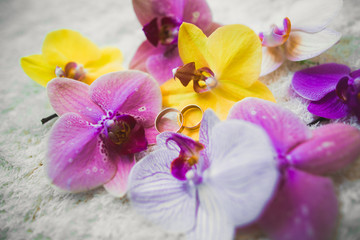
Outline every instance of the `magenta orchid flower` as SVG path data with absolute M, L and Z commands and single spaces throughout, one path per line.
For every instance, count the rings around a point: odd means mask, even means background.
M 142 43 L 138 49 L 130 64 L 130 68 L 144 71 L 149 73 L 161 84 L 173 77 L 172 69 L 183 65 L 179 56 L 177 44 L 179 27 L 184 22 L 193 23 L 203 30 L 205 34 L 210 35 L 219 25 L 212 22 L 212 16 L 209 8 L 205 0 L 133 0 L 133 6 L 138 19 L 142 25 L 147 40 Z
M 342 118 L 351 114 L 355 114 L 360 122 L 360 69 L 353 71 L 345 65 L 333 63 L 328 64 L 324 64 L 299 71 L 295 73 L 292 82 L 292 86 L 296 93 L 302 97 L 310 101 L 308 108 L 309 112 L 310 112 L 321 117 L 332 119 Z
M 183 135 L 169 132 L 160 134 L 157 139 L 158 149 L 148 155 L 135 165 L 130 174 L 128 195 L 134 208 L 148 219 L 169 231 L 176 232 L 186 232 L 189 239 L 200 240 L 231 240 L 234 234 L 235 226 L 244 225 L 254 221 L 261 213 L 272 195 L 277 183 L 278 173 L 274 159 L 274 150 L 265 132 L 254 124 L 236 120 L 221 122 L 211 110 L 206 110 L 200 130 L 200 142 L 195 141 Z
M 330 239 L 336 226 L 338 214 L 338 205 L 335 190 L 331 179 L 320 175 L 332 173 L 348 165 L 360 156 L 360 131 L 354 127 L 343 124 L 330 124 L 311 130 L 292 112 L 283 108 L 278 105 L 261 99 L 247 98 L 234 105 L 229 114 L 228 118 L 245 120 L 262 127 L 268 134 L 277 152 L 278 167 L 282 174 L 276 194 L 257 223 L 272 239 L 282 240 L 289 239 L 315 240 Z
M 157 82 L 147 74 L 137 71 L 124 71 L 106 74 L 94 81 L 90 86 L 84 83 L 65 78 L 56 78 L 49 82 L 47 86 L 48 95 L 52 106 L 60 118 L 54 125 L 49 137 L 46 168 L 47 174 L 53 184 L 64 190 L 72 192 L 79 192 L 89 190 L 103 185 L 107 191 L 116 196 L 123 196 L 126 192 L 128 175 L 135 162 L 134 154 L 146 149 L 148 144 L 156 142 L 156 131 L 154 127 L 154 120 L 161 108 L 161 93 Z
M 286 18 L 284 18 L 281 26 L 273 25 L 270 31 L 266 32 L 260 32 L 259 36 L 262 42 L 263 48 L 263 53 L 261 77 L 275 70 L 281 66 L 286 59 L 292 61 L 300 61 L 316 57 L 328 49 L 339 41 L 341 34 L 328 28 L 327 25 L 337 16 L 341 9 L 343 4 L 343 0 L 297 0 L 291 7 Z

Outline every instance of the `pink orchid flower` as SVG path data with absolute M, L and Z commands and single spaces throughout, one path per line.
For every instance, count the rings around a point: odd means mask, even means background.
M 220 25 L 212 22 L 212 16 L 209 8 L 205 0 L 133 0 L 133 6 L 138 19 L 143 26 L 143 30 L 146 36 L 147 40 L 142 43 L 135 54 L 130 64 L 130 68 L 144 71 L 149 73 L 161 84 L 173 77 L 172 69 L 183 65 L 179 56 L 177 44 L 179 27 L 184 22 L 193 23 L 203 30 L 206 35 L 209 35 Z
M 343 4 L 343 0 L 297 0 L 290 8 L 287 17 L 283 19 L 282 26 L 273 25 L 269 32 L 260 32 L 259 36 L 262 42 L 263 48 L 263 54 L 261 76 L 263 76 L 274 71 L 282 65 L 286 59 L 292 61 L 300 61 L 316 57 L 331 47 L 339 41 L 341 34 L 326 27 L 341 10 Z
M 277 192 L 257 223 L 272 239 L 282 240 L 289 239 L 314 240 L 330 239 L 336 226 L 338 214 L 338 204 L 334 187 L 330 178 L 322 176 L 336 171 L 350 164 L 360 156 L 360 131 L 354 127 L 343 124 L 330 124 L 311 130 L 292 112 L 283 108 L 278 105 L 261 99 L 248 98 L 235 104 L 229 114 L 228 118 L 245 120 L 260 126 L 265 130 L 272 141 L 273 145 L 277 152 L 278 167 L 283 176 L 279 184 Z
M 47 174 L 53 184 L 64 190 L 72 192 L 79 192 L 89 190 L 104 185 L 105 189 L 113 195 L 121 197 L 126 193 L 128 175 L 135 162 L 134 154 L 146 149 L 148 144 L 156 143 L 156 131 L 154 127 L 154 120 L 161 108 L 161 93 L 157 82 L 147 74 L 137 71 L 123 71 L 106 74 L 94 81 L 90 86 L 84 83 L 65 78 L 56 78 L 48 83 L 47 89 L 50 102 L 56 113 L 61 117 L 54 125 L 49 137 L 46 168 Z

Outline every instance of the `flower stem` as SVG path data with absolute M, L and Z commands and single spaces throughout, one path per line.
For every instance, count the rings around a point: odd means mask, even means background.
M 45 118 L 41 119 L 42 124 L 44 124 L 49 121 L 53 119 L 54 118 L 58 117 L 59 116 L 55 113 Z

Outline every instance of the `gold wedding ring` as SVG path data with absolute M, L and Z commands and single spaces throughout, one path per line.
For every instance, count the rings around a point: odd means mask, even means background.
M 201 114 L 201 118 L 196 122 L 190 126 L 189 125 L 185 125 L 185 123 L 183 123 L 183 127 L 192 130 L 194 130 L 200 127 L 201 122 L 203 117 L 203 111 L 198 105 L 194 104 L 192 104 L 185 106 L 181 111 L 183 118 L 184 120 L 189 119 L 189 117 L 187 118 L 186 115 L 189 114 L 193 113 L 194 114 L 200 113 Z
M 183 127 L 183 116 L 181 112 L 178 109 L 174 108 L 164 108 L 157 116 L 155 122 L 155 126 L 156 130 L 160 133 L 168 131 L 179 133 L 182 131 Z
M 194 130 L 200 127 L 203 115 L 203 110 L 197 105 L 193 104 L 185 106 L 180 112 L 178 109 L 174 108 L 166 108 L 161 111 L 157 116 L 155 120 L 155 126 L 156 130 L 160 133 L 168 131 L 173 132 L 180 133 L 182 132 L 184 128 L 191 130 Z M 200 120 L 189 126 L 184 124 L 184 120 L 186 119 L 186 115 L 191 114 L 197 114 L 197 116 L 200 112 L 201 116 Z

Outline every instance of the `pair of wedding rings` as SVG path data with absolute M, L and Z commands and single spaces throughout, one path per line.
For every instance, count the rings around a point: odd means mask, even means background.
M 192 104 L 184 107 L 181 111 L 175 108 L 166 108 L 161 111 L 157 116 L 155 122 L 155 126 L 156 130 L 160 133 L 167 131 L 175 132 L 177 133 L 181 133 L 185 128 L 190 130 L 194 130 L 200 127 L 201 122 L 203 115 L 203 111 L 198 105 Z M 185 116 L 191 112 L 197 112 L 201 114 L 201 119 L 193 125 L 186 125 L 184 124 Z

